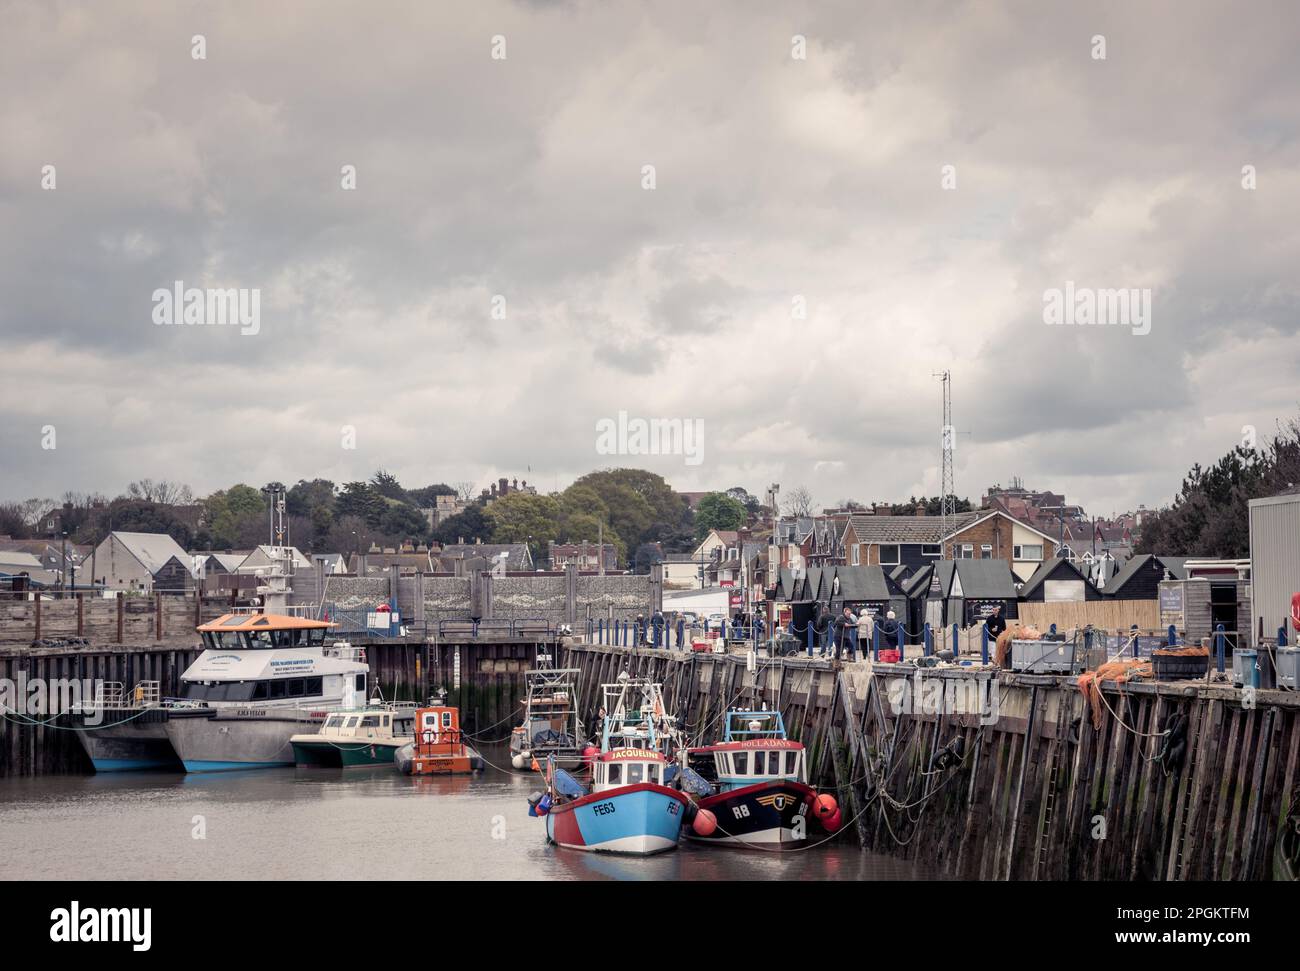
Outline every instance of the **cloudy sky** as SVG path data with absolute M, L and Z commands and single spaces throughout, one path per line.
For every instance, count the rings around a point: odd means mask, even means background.
M 122 489 L 136 477 L 181 479 L 201 494 L 237 481 L 364 478 L 384 466 L 410 485 L 516 475 L 553 489 L 594 468 L 633 464 L 662 473 L 679 489 L 807 485 L 820 503 L 938 493 L 941 370 L 952 371 L 957 493 L 972 496 L 1012 476 L 1063 492 L 1097 514 L 1168 501 L 1191 462 L 1217 459 L 1253 425 L 1262 437 L 1300 408 L 1300 145 L 1300 7 L 1265 3 L 760 3 L 7 3 L 0 18 L 0 499 Z M 1151 328 L 1046 325 L 1043 294 L 1069 281 L 1077 288 L 1151 290 Z M 596 423 L 618 416 L 702 420 L 703 458 L 599 454 Z M 157 325 L 154 293 L 174 286 L 260 290 L 260 327 Z

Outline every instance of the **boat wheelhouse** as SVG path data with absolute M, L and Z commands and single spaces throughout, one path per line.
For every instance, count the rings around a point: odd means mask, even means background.
M 298 766 L 350 767 L 393 763 L 395 753 L 403 746 L 413 741 L 416 710 L 415 704 L 409 702 L 387 703 L 375 702 L 365 708 L 330 713 L 317 733 L 294 735 L 290 740 Z
M 515 769 L 539 768 L 550 760 L 563 769 L 576 769 L 582 764 L 582 730 L 576 706 L 580 670 L 575 668 L 558 669 L 553 667 L 551 655 L 540 649 L 537 655 L 535 668 L 525 673 L 526 691 L 522 723 L 513 729 L 510 742 L 511 762 Z
M 404 746 L 397 752 L 395 760 L 400 771 L 411 775 L 460 774 L 481 771 L 485 766 L 485 762 L 475 749 L 466 743 L 459 722 L 459 709 L 444 705 L 433 705 L 417 709 L 414 714 L 415 734 L 413 741 Z
M 714 845 L 792 847 L 807 839 L 810 813 L 824 830 L 832 833 L 840 825 L 834 797 L 819 795 L 808 784 L 805 746 L 788 738 L 782 714 L 774 710 L 728 710 L 724 719 L 722 740 L 714 745 L 689 749 L 691 764 L 713 788 L 713 793 L 698 799 L 698 808 L 710 810 L 716 818 L 717 826 L 711 833 L 689 832 L 689 837 Z

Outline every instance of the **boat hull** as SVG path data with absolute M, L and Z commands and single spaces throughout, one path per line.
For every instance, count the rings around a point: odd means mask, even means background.
M 378 741 L 365 743 L 321 740 L 317 741 L 292 741 L 292 746 L 296 765 L 343 768 L 359 766 L 393 764 L 394 755 L 404 742 Z
M 229 771 L 295 765 L 295 758 L 290 738 L 296 734 L 316 734 L 326 717 L 326 712 L 294 708 L 233 709 L 220 708 L 172 711 L 166 723 L 167 736 L 187 772 Z
M 105 708 L 91 712 L 74 712 L 69 715 L 69 722 L 96 772 L 159 770 L 179 771 L 183 768 L 166 734 L 166 712 L 159 709 L 122 708 Z
M 809 809 L 817 795 L 812 788 L 801 783 L 783 780 L 756 784 L 701 798 L 697 807 L 711 811 L 717 819 L 717 827 L 710 835 L 702 836 L 688 828 L 686 836 L 702 844 L 743 848 L 748 847 L 791 849 L 807 845 L 807 832 Z
M 688 803 L 687 798 L 678 791 L 649 782 L 591 794 L 570 802 L 554 805 L 545 816 L 548 840 L 562 847 L 595 852 L 649 855 L 673 849 L 677 846 Z

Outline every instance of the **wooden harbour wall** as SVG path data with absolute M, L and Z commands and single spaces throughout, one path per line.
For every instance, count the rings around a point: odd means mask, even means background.
M 535 637 L 501 637 L 497 639 L 473 639 L 427 643 L 417 638 L 352 639 L 352 643 L 365 646 L 371 670 L 371 688 L 378 684 L 387 700 L 425 701 L 434 690 L 445 687 L 449 703 L 461 709 L 463 727 L 483 743 L 505 740 L 515 723 L 524 689 L 524 672 L 533 666 L 539 643 Z M 129 690 L 141 681 L 158 681 L 163 698 L 180 695 L 180 676 L 200 653 L 191 624 L 187 638 L 164 644 L 149 643 L 35 648 L 0 645 L 0 679 L 7 679 L 15 693 L 21 676 L 29 685 L 39 678 L 49 684 L 59 679 L 121 683 Z M 92 770 L 78 740 L 50 714 L 0 713 L 0 776 L 88 773 Z
M 666 700 L 699 743 L 713 740 L 721 714 L 729 707 L 766 705 L 783 711 L 790 734 L 808 746 L 813 782 L 838 794 L 846 824 L 843 839 L 857 839 L 864 847 L 933 865 L 949 876 L 976 879 L 1194 880 L 1271 879 L 1275 874 L 1282 832 L 1300 833 L 1296 788 L 1300 749 L 1300 696 L 1293 692 L 1259 691 L 1252 707 L 1239 689 L 1188 682 L 1106 685 L 1104 718 L 1097 730 L 1074 678 L 949 668 L 922 671 L 908 665 L 856 665 L 841 669 L 807 659 L 760 659 L 755 672 L 747 671 L 744 657 L 576 645 L 566 651 L 567 663 L 583 670 L 582 711 L 590 717 L 598 705 L 598 686 L 624 670 L 663 682 Z M 928 702 L 951 682 L 955 699 L 996 690 L 997 705 L 982 719 L 975 704 L 953 713 Z M 1160 758 L 1176 713 L 1187 719 L 1181 761 Z M 960 738 L 965 749 L 949 769 L 932 769 L 936 754 Z

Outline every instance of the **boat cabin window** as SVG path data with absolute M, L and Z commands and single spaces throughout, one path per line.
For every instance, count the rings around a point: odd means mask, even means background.
M 390 724 L 390 715 L 382 715 L 381 718 L 381 727 L 388 727 Z
M 355 688 L 358 691 L 364 692 L 366 688 L 366 675 L 364 673 L 356 675 Z
M 734 767 L 734 774 L 748 774 L 749 768 L 749 752 L 738 752 L 733 754 L 732 758 Z
M 781 769 L 782 753 L 779 751 L 769 751 L 767 759 L 767 774 L 773 776 L 781 774 Z
M 362 718 L 361 725 L 362 728 L 377 728 L 380 724 L 380 719 L 378 715 L 367 715 Z
M 358 720 L 358 716 L 353 716 L 348 718 L 345 727 L 350 728 L 356 727 Z
M 452 724 L 452 715 L 450 711 L 442 713 L 442 728 L 451 728 Z
M 626 784 L 633 784 L 643 782 L 643 771 L 644 767 L 642 763 L 627 763 Z
M 395 734 L 402 735 L 409 735 L 413 733 L 414 718 L 407 717 L 405 718 L 395 718 L 393 724 L 393 730 Z
M 343 727 L 345 719 L 344 716 L 339 715 L 329 716 L 324 727 L 329 728 L 339 728 Z
M 210 701 L 252 701 L 257 682 L 219 682 L 211 683 L 187 682 L 184 687 L 184 698 L 191 700 Z
M 622 773 L 621 772 L 622 767 L 620 764 L 610 763 L 606 765 L 607 775 L 606 781 L 610 784 L 621 784 Z
M 286 695 L 286 682 L 282 681 L 271 681 L 269 687 L 269 698 L 274 699 L 283 699 Z
M 793 776 L 797 774 L 797 765 L 799 752 L 795 751 L 787 751 L 785 754 L 785 774 Z

